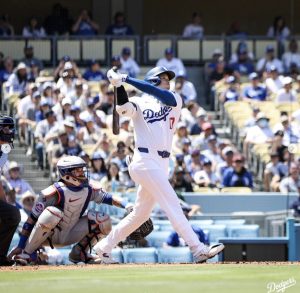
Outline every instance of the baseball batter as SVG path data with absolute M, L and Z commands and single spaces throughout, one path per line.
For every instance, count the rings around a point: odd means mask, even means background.
M 170 86 L 169 81 L 174 78 L 175 74 L 164 67 L 155 67 L 146 74 L 144 81 L 132 78 L 114 71 L 110 69 L 107 74 L 108 78 L 112 85 L 117 86 L 117 110 L 120 115 L 130 117 L 133 121 L 134 126 L 135 146 L 133 159 L 129 167 L 129 171 L 132 178 L 139 185 L 134 210 L 126 217 L 110 232 L 108 236 L 95 245 L 94 249 L 99 256 L 104 262 L 109 263 L 113 261 L 111 257 L 111 252 L 118 242 L 123 240 L 149 218 L 151 212 L 156 202 L 160 204 L 161 208 L 165 211 L 173 227 L 189 246 L 194 256 L 195 262 L 203 262 L 221 252 L 224 248 L 224 244 L 219 244 L 212 247 L 208 247 L 199 241 L 183 213 L 177 196 L 170 184 L 168 180 L 168 166 L 172 140 L 180 115 L 182 104 L 182 100 L 179 95 L 169 90 Z M 128 83 L 145 93 L 144 97 L 134 97 L 129 100 L 126 92 L 123 86 L 124 82 Z
M 85 161 L 79 157 L 73 156 L 61 157 L 57 164 L 57 168 L 60 176 L 60 180 L 42 191 L 28 219 L 23 226 L 18 246 L 10 253 L 9 257 L 19 264 L 25 265 L 38 262 L 36 250 L 43 245 L 58 246 L 65 246 L 79 242 L 72 249 L 69 255 L 69 261 L 76 263 L 80 262 L 91 263 L 99 263 L 102 261 L 97 257 L 92 255 L 88 252 L 97 241 L 109 233 L 111 229 L 111 221 L 109 216 L 90 210 L 84 215 L 89 204 L 92 200 L 98 204 L 103 203 L 125 208 L 126 202 L 107 193 L 98 186 L 95 186 L 88 181 L 87 170 L 87 165 Z
M 14 234 L 21 219 L 19 209 L 11 205 L 6 202 L 6 196 L 0 181 L 0 266 L 9 266 L 13 264 L 6 256 L 12 239 Z M 7 116 L 0 115 L 0 172 L 6 161 L 7 163 L 8 153 L 12 150 L 15 131 L 14 122 L 11 117 Z

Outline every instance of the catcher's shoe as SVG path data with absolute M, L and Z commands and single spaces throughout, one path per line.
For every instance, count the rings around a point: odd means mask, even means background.
M 69 254 L 69 261 L 70 261 L 76 264 L 79 263 L 94 264 L 100 264 L 102 263 L 100 258 L 96 255 L 91 254 L 87 252 L 83 251 L 78 252 L 73 248 Z
M 200 251 L 200 253 L 194 255 L 195 262 L 198 263 L 203 263 L 207 260 L 212 258 L 224 250 L 225 247 L 224 244 L 220 243 L 219 244 L 213 245 L 209 247 L 207 246 L 204 250 Z
M 99 249 L 96 249 L 96 252 L 97 254 L 101 260 L 101 264 L 118 264 L 118 262 L 113 259 L 111 253 L 105 253 Z
M 39 262 L 38 261 L 36 252 L 29 254 L 24 251 L 20 254 L 14 255 L 12 259 L 14 261 L 16 265 L 20 265 L 24 266 L 29 265 L 35 265 Z

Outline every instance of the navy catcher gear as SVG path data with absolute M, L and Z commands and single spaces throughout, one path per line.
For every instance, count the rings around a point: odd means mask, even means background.
M 13 143 L 15 132 L 15 126 L 14 121 L 11 117 L 2 115 L 0 115 L 0 139 L 2 142 L 6 142 L 12 145 Z
M 158 86 L 159 85 L 161 81 L 159 77 L 160 74 L 164 73 L 168 75 L 169 79 L 170 80 L 171 80 L 175 77 L 175 73 L 174 72 L 169 70 L 165 67 L 164 67 L 159 66 L 152 69 L 146 73 L 144 80 L 156 86 Z

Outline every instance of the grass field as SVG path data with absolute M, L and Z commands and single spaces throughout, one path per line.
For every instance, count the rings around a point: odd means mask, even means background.
M 246 293 L 269 292 L 266 285 L 271 282 L 278 284 L 291 278 L 295 280 L 296 284 L 282 291 L 271 291 L 274 292 L 300 292 L 300 264 L 208 264 L 206 265 L 152 265 L 88 266 L 73 268 L 75 267 L 39 267 L 29 269 L 20 267 L 9 269 L 0 269 L 0 293 L 36 293 L 60 292 L 85 293 L 93 292 L 110 293 L 120 292 L 125 293 L 160 293 L 164 292 L 173 293 L 181 292 L 185 293 L 200 292 L 206 293 L 211 292 L 237 292 Z

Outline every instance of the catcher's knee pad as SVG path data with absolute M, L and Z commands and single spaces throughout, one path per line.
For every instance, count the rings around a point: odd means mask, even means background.
M 104 215 L 98 212 L 91 210 L 89 210 L 87 215 L 89 220 L 95 222 L 99 227 L 101 233 L 105 235 L 108 235 L 112 228 L 112 224 L 109 215 Z
M 53 206 L 50 206 L 46 208 L 39 217 L 37 223 L 37 225 L 41 226 L 42 228 L 43 229 L 48 231 L 51 230 L 56 227 L 63 217 L 64 215 L 62 211 L 57 208 Z

